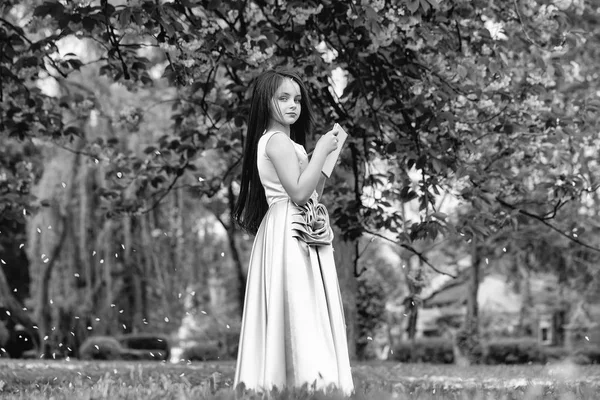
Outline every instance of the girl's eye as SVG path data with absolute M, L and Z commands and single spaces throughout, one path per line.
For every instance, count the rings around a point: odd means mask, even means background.
M 285 96 L 281 97 L 278 99 L 281 101 L 286 101 L 287 99 L 287 97 Z

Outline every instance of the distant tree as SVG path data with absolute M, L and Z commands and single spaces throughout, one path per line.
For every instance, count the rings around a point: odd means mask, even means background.
M 187 175 L 204 178 L 193 185 L 201 195 L 212 196 L 237 173 L 242 146 L 249 87 L 254 77 L 265 68 L 290 65 L 304 74 L 318 114 L 319 134 L 338 121 L 351 135 L 338 172 L 343 179 L 332 179 L 325 201 L 332 205 L 331 216 L 348 248 L 356 250 L 356 241 L 366 230 L 396 233 L 400 246 L 461 233 L 483 240 L 525 217 L 563 234 L 564 238 L 597 251 L 594 246 L 565 232 L 556 218 L 565 204 L 580 204 L 583 195 L 596 189 L 587 172 L 596 169 L 579 150 L 586 147 L 598 149 L 597 125 L 600 102 L 595 100 L 597 53 L 597 4 L 578 1 L 538 1 L 489 3 L 458 0 L 439 2 L 434 0 L 290 2 L 253 1 L 157 2 L 142 0 L 127 2 L 20 2 L 6 0 L 0 8 L 1 84 L 0 132 L 24 140 L 50 139 L 90 160 L 105 160 L 107 175 L 121 173 L 121 178 L 105 179 L 101 192 L 108 216 L 149 215 Z M 151 86 L 168 85 L 167 96 L 156 98 L 156 103 L 171 106 L 172 125 L 137 153 L 113 140 L 92 141 L 82 132 L 81 118 L 99 110 L 96 91 L 83 100 L 80 92 L 63 90 L 53 97 L 40 88 L 39 81 L 64 83 L 90 68 L 133 93 L 152 93 Z M 454 222 L 436 209 L 436 199 L 442 191 L 453 193 L 477 218 Z M 139 121 L 158 110 L 151 107 L 123 109 L 119 119 L 106 119 L 108 128 L 135 133 Z M 94 58 L 59 53 L 65 41 L 95 43 Z M 408 222 L 396 205 L 413 200 L 419 203 L 419 217 Z M 227 164 L 214 169 L 201 169 L 206 152 L 220 153 Z M 334 70 L 346 81 L 338 93 L 331 89 Z M 372 189 L 380 193 L 375 203 L 366 203 L 362 194 Z M 340 268 L 355 266 L 359 254 L 354 251 Z M 356 282 L 342 282 L 349 297 L 356 294 Z M 107 223 L 103 234 L 110 236 L 114 229 Z M 416 172 L 420 177 L 415 183 L 409 177 Z

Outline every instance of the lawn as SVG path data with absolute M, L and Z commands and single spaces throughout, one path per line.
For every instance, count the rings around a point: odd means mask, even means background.
M 236 394 L 231 388 L 235 366 L 234 361 L 180 364 L 141 362 L 99 362 L 16 360 L 0 359 L 0 398 L 26 400 L 51 399 L 122 399 L 141 400 L 234 399 Z M 495 366 L 477 366 L 462 368 L 451 365 L 405 364 L 387 362 L 353 363 L 352 369 L 357 390 L 356 399 L 420 399 L 424 400 L 443 399 L 513 400 L 554 399 L 567 400 L 600 398 L 600 366 L 581 366 L 565 363 L 545 365 Z M 272 397 L 279 399 L 309 399 L 306 391 L 296 391 L 291 394 L 285 392 Z M 249 394 L 237 398 L 251 399 L 263 397 Z

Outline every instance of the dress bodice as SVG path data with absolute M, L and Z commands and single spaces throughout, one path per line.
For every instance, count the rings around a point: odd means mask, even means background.
M 267 202 L 269 206 L 280 200 L 288 200 L 289 196 L 280 181 L 273 164 L 266 152 L 266 146 L 271 136 L 279 131 L 271 131 L 266 133 L 259 139 L 257 151 L 257 165 L 260 179 L 265 191 Z M 309 160 L 306 151 L 302 145 L 292 141 L 294 146 L 297 158 L 296 162 L 298 163 L 301 174 L 306 168 Z M 316 190 L 311 196 L 317 196 Z

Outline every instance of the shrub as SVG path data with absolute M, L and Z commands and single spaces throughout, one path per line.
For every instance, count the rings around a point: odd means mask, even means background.
M 239 329 L 227 329 L 223 334 L 222 339 L 219 344 L 220 350 L 220 359 L 227 359 L 231 360 L 237 358 L 239 345 L 240 335 L 241 326 Z
M 4 322 L 0 321 L 0 347 L 4 347 L 9 340 L 11 335 L 10 332 L 7 327 L 6 327 Z
M 453 346 L 451 340 L 440 338 L 432 338 L 430 339 L 421 339 L 410 342 L 401 342 L 394 351 L 394 357 L 397 361 L 404 362 L 418 362 L 429 363 L 450 364 L 454 362 Z
M 377 329 L 381 326 L 385 316 L 385 293 L 381 284 L 374 277 L 365 277 L 358 280 L 357 307 L 357 317 L 358 333 L 356 343 L 357 356 L 361 359 L 372 359 L 376 357 L 372 344 L 374 342 L 368 338 L 373 338 Z
M 151 360 L 168 360 L 170 356 L 170 344 L 167 338 L 160 335 L 148 333 L 137 333 L 133 334 L 129 334 L 118 336 L 117 339 L 124 348 L 135 350 L 142 350 L 139 355 L 142 359 Z M 132 354 L 138 354 L 138 352 L 132 352 Z M 143 353 L 147 356 L 142 356 Z M 133 355 L 130 357 L 137 357 Z
M 544 363 L 546 360 L 546 355 L 538 343 L 536 339 L 530 338 L 504 338 L 491 340 L 484 346 L 484 363 L 493 365 L 500 364 L 520 364 L 532 362 L 533 363 Z
M 161 350 L 137 349 L 125 349 L 121 354 L 120 359 L 124 360 L 133 361 L 167 361 L 168 358 L 165 352 Z
M 86 339 L 79 348 L 79 357 L 83 360 L 116 360 L 120 359 L 125 350 L 121 345 L 118 340 L 113 337 L 107 336 L 91 336 Z
M 574 362 L 577 364 L 587 365 L 588 364 L 600 364 L 600 346 L 594 346 L 588 345 L 575 350 L 570 358 Z
M 569 354 L 567 349 L 563 347 L 555 347 L 541 346 L 540 349 L 546 362 L 564 360 Z
M 458 360 L 456 360 L 459 364 L 466 361 L 470 364 L 475 364 L 480 363 L 483 357 L 483 352 L 484 352 L 482 343 L 478 334 L 471 329 L 463 328 L 456 331 L 454 335 L 454 343 L 456 347 Z
M 192 345 L 183 349 L 181 357 L 182 359 L 192 361 L 209 361 L 216 360 L 220 359 L 220 353 L 221 353 L 218 341 L 208 341 L 200 343 L 199 342 Z

